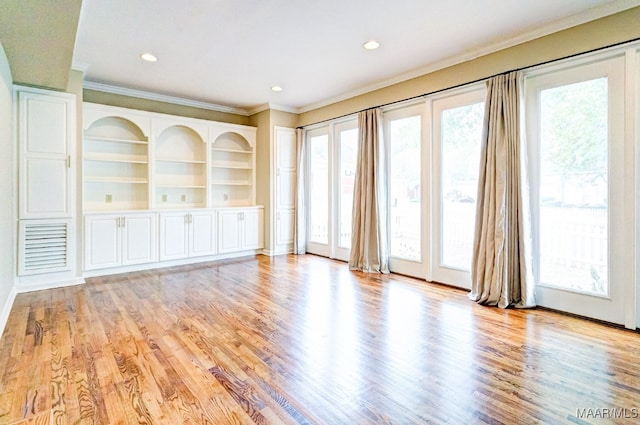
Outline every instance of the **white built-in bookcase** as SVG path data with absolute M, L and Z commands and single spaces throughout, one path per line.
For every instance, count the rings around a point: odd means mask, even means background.
M 83 176 L 83 208 L 85 212 L 183 209 L 255 206 L 255 139 L 256 129 L 252 127 L 166 115 L 95 104 L 84 103 Z
M 154 140 L 153 148 L 154 154 L 154 161 L 152 172 L 154 185 L 153 207 L 157 209 L 188 208 L 202 208 L 207 207 L 207 182 L 206 153 L 208 126 L 197 123 L 182 123 L 178 120 L 154 120 L 153 124 Z
M 220 135 L 211 143 L 210 154 L 210 195 L 212 204 L 223 206 L 247 206 L 253 204 L 254 194 L 254 154 L 253 147 L 248 140 L 237 133 L 228 132 Z
M 90 120 L 90 124 L 85 128 L 83 146 L 83 202 L 84 210 L 94 211 L 127 210 L 143 210 L 149 208 L 149 125 L 143 120 L 137 123 L 129 117 L 115 116 L 96 116 L 94 120 L 90 112 L 85 118 Z

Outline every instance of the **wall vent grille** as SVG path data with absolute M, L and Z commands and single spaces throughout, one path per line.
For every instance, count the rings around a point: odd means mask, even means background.
M 70 241 L 69 223 L 65 221 L 50 221 L 46 222 L 42 221 L 21 221 L 21 227 L 20 237 L 21 245 L 21 266 L 19 271 L 21 275 L 44 273 L 56 271 L 70 270 L 69 251 L 69 239 Z

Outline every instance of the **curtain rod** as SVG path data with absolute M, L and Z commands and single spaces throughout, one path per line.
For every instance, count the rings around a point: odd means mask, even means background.
M 608 45 L 577 53 L 572 54 L 558 58 L 545 61 L 535 64 L 513 69 L 467 82 L 444 88 L 421 94 L 400 100 L 394 101 L 363 109 L 320 121 L 302 126 L 295 127 L 298 129 L 303 129 L 306 127 L 320 124 L 347 117 L 371 109 L 380 108 L 414 100 L 447 91 L 488 80 L 494 77 L 514 72 L 526 70 L 552 63 L 558 62 L 580 56 L 621 46 L 627 44 L 631 44 L 640 40 L 640 36 L 633 39 Z

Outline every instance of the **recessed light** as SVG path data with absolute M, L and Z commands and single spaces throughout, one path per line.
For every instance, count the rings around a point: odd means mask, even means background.
M 275 92 L 279 92 L 283 91 L 283 88 L 280 86 L 279 86 L 276 85 L 271 87 L 271 90 Z
M 150 53 L 144 53 L 140 55 L 140 57 L 141 59 L 148 62 L 155 62 L 158 60 L 156 56 Z
M 367 49 L 368 50 L 374 50 L 380 47 L 380 43 L 374 40 L 369 40 L 363 44 L 363 48 Z

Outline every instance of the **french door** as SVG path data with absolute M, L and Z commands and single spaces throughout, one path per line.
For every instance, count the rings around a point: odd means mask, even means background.
M 431 273 L 430 280 L 470 289 L 470 274 L 472 257 L 482 131 L 486 91 L 483 84 L 459 90 L 451 91 L 430 100 L 432 135 L 432 170 L 433 204 L 431 210 L 432 226 Z
M 534 255 L 534 273 L 536 277 L 536 298 L 539 305 L 620 324 L 625 323 L 624 283 L 625 279 L 625 212 L 624 187 L 631 187 L 629 179 L 625 177 L 625 95 L 624 84 L 625 68 L 624 55 L 565 69 L 549 70 L 531 74 L 526 80 L 527 127 Z
M 391 271 L 421 278 L 425 277 L 427 268 L 426 243 L 428 239 L 426 220 L 426 206 L 423 200 L 427 198 L 425 180 L 425 153 L 423 140 L 424 130 L 424 104 L 422 104 L 384 112 L 384 136 L 388 165 L 387 179 L 388 197 L 388 223 L 390 256 L 389 265 Z
M 357 154 L 358 132 L 356 119 L 350 119 L 345 121 L 311 129 L 306 132 L 307 151 L 308 195 L 307 252 L 341 260 L 348 261 L 350 253 L 351 239 L 351 224 L 353 193 Z
M 329 126 L 307 131 L 306 136 L 308 159 L 307 167 L 308 179 L 307 202 L 308 221 L 307 226 L 307 252 L 329 257 L 330 253 L 329 236 L 331 232 L 331 224 L 329 220 L 331 208 L 330 200 L 331 196 L 330 185 L 330 156 L 331 150 L 329 132 Z

